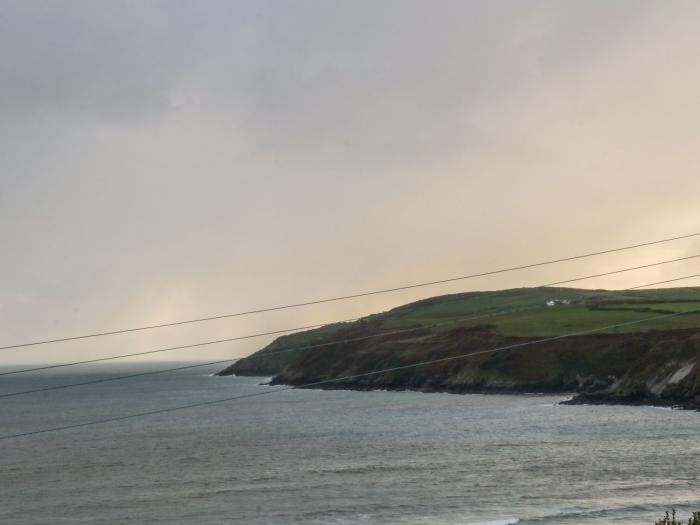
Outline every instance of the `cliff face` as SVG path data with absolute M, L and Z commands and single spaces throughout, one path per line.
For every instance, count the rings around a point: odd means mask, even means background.
M 680 405 L 690 408 L 700 405 L 700 336 L 693 327 L 700 326 L 700 315 L 683 315 L 649 325 L 636 325 L 628 329 L 565 338 L 529 346 L 468 357 L 459 356 L 599 326 L 700 307 L 700 293 L 679 288 L 674 295 L 666 290 L 661 298 L 653 293 L 626 294 L 614 292 L 556 289 L 524 289 L 432 298 L 352 323 L 335 325 L 279 338 L 266 348 L 230 366 L 220 374 L 273 376 L 273 384 L 303 385 L 332 380 L 322 388 L 381 389 L 411 389 L 424 391 L 471 392 L 574 392 L 582 394 L 573 403 L 635 403 Z M 548 308 L 545 299 L 563 297 L 567 302 Z M 409 366 L 437 359 L 441 362 L 420 366 Z M 503 306 L 514 304 L 519 307 L 503 313 Z
M 252 376 L 273 376 L 297 360 L 303 351 L 297 350 L 301 348 L 312 347 L 327 340 L 347 325 L 341 324 L 331 324 L 318 329 L 299 332 L 279 337 L 269 345 L 252 355 L 236 362 L 217 374 L 223 376 L 231 375 Z
M 650 404 L 666 406 L 675 406 L 700 410 L 700 336 L 696 330 L 688 334 L 668 333 L 656 343 L 643 355 L 633 361 L 626 373 L 608 387 L 588 392 L 578 396 L 568 403 L 575 404 Z

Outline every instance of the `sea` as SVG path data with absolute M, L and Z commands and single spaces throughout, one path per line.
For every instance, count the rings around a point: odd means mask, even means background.
M 0 440 L 0 521 L 3 525 L 68 524 L 230 524 L 263 525 L 291 524 L 502 525 L 597 524 L 652 525 L 666 509 L 677 508 L 682 518 L 700 507 L 700 413 L 648 407 L 560 405 L 568 396 L 534 395 L 464 395 L 390 391 L 284 390 L 264 385 L 266 378 L 214 376 L 221 364 L 0 399 L 0 436 L 82 423 L 249 394 L 264 394 L 226 402 L 64 430 Z M 0 394 L 146 372 L 177 365 L 160 363 L 73 368 L 0 377 Z

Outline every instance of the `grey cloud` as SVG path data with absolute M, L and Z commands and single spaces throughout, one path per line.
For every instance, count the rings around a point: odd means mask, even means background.
M 619 33 L 633 7 L 638 16 L 641 3 L 622 2 L 608 8 L 607 3 L 541 2 L 471 3 L 446 1 L 434 6 L 426 2 L 171 2 L 48 2 L 9 2 L 0 21 L 0 108 L 6 115 L 57 111 L 115 120 L 162 113 L 184 93 L 200 90 L 213 99 L 210 104 L 225 110 L 231 99 L 241 98 L 251 108 L 250 123 L 267 124 L 288 138 L 298 126 L 311 134 L 320 134 L 340 119 L 351 132 L 387 117 L 397 120 L 397 129 L 407 123 L 400 118 L 403 112 L 438 128 L 458 110 L 478 103 L 481 98 L 517 88 L 528 79 L 528 71 L 557 66 L 594 47 Z
M 67 2 L 11 2 L 5 6 L 0 21 L 0 76 L 3 80 L 0 90 L 0 109 L 3 113 L 23 118 L 28 113 L 36 115 L 57 112 L 100 119 L 118 119 L 160 112 L 166 107 L 169 91 L 178 78 L 179 59 L 184 48 L 178 44 L 178 34 L 169 32 L 168 10 L 149 8 L 150 3 L 94 2 L 85 1 Z

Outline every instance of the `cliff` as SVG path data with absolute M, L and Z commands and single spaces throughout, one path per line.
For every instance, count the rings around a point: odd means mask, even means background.
M 635 403 L 677 405 L 693 409 L 700 405 L 700 369 L 695 365 L 700 359 L 700 314 L 692 313 L 512 349 L 466 357 L 457 356 L 584 330 L 700 308 L 700 290 L 687 288 L 626 292 L 556 288 L 536 288 L 450 295 L 420 301 L 352 323 L 333 325 L 279 338 L 262 350 L 230 366 L 219 374 L 258 375 L 273 376 L 272 384 L 303 385 L 325 381 L 324 388 L 379 389 L 411 389 L 425 391 L 513 393 L 518 392 L 579 392 L 573 403 Z M 411 365 L 443 358 L 439 363 L 417 366 Z
M 606 388 L 585 392 L 572 399 L 568 404 L 635 404 L 669 406 L 700 410 L 700 368 L 697 364 L 700 360 L 700 335 L 696 329 L 687 333 L 659 333 L 662 337 L 647 351 L 631 362 L 624 375 Z

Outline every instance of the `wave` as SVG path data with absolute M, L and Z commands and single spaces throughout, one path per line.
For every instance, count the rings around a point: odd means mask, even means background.
M 454 525 L 514 525 L 521 521 L 517 518 L 509 518 L 504 520 L 482 521 L 471 521 L 468 523 L 457 523 Z

